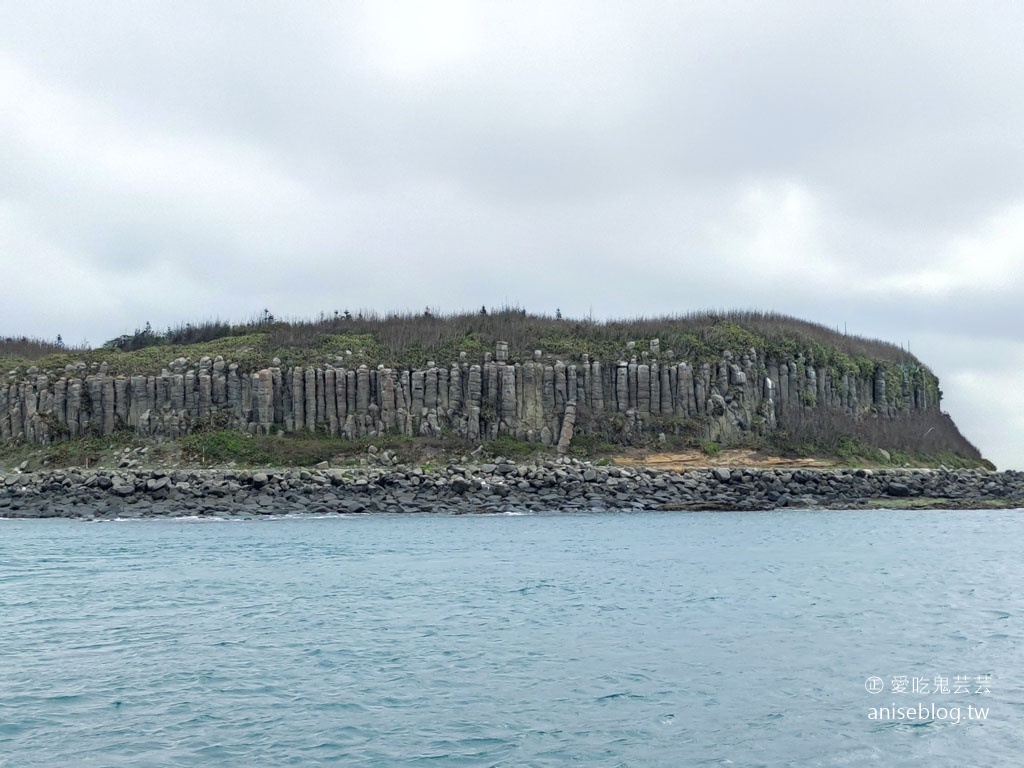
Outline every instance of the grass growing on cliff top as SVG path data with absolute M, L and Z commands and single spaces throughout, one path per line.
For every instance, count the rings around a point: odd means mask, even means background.
M 431 360 L 442 366 L 457 360 L 462 352 L 471 362 L 480 362 L 499 340 L 508 342 L 512 361 L 528 360 L 538 348 L 550 359 L 579 360 L 584 354 L 609 364 L 647 351 L 659 359 L 684 359 L 699 363 L 718 360 L 726 348 L 738 356 L 753 348 L 762 359 L 790 360 L 802 356 L 817 366 L 869 376 L 877 363 L 923 366 L 908 352 L 891 343 L 844 334 L 824 326 L 775 313 L 747 311 L 706 311 L 672 316 L 601 321 L 548 315 L 532 315 L 519 308 L 505 307 L 497 310 L 447 314 L 433 312 L 411 313 L 336 312 L 310 320 L 279 320 L 267 310 L 250 321 L 236 324 L 213 320 L 156 331 L 149 326 L 110 340 L 98 349 L 71 349 L 39 340 L 0 338 L 0 364 L 9 369 L 33 364 L 51 372 L 80 362 L 89 367 L 105 363 L 112 374 L 157 373 L 173 359 L 223 356 L 248 371 L 269 365 L 275 357 L 285 366 L 341 361 L 351 368 L 363 363 L 420 368 Z M 653 353 L 651 341 L 660 341 L 660 350 Z

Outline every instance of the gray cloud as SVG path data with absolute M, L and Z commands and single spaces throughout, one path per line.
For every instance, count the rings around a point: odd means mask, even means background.
M 965 432 L 1001 464 L 1024 466 L 1020 432 L 991 431 L 988 370 L 1007 380 L 1021 374 L 1019 297 L 1024 286 L 1024 98 L 1020 94 L 1024 56 L 1013 33 L 1023 25 L 1024 9 L 1004 4 L 866 2 L 846 8 L 820 3 L 395 3 L 297 4 L 111 2 L 98 9 L 60 2 L 6 4 L 0 38 L 0 332 L 103 341 L 150 320 L 157 327 L 190 319 L 247 317 L 267 306 L 279 315 L 306 316 L 322 309 L 465 309 L 513 301 L 533 310 L 600 317 L 681 312 L 709 307 L 773 309 L 914 347 L 941 376 Z

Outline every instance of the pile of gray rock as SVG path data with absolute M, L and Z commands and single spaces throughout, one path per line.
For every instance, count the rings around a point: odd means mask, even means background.
M 857 508 L 879 500 L 936 499 L 936 505 L 976 507 L 1024 504 L 1024 473 L 1012 471 L 956 470 L 775 469 L 719 468 L 678 472 L 600 465 L 564 458 L 525 463 L 505 459 L 432 468 L 398 466 L 388 463 L 349 469 L 179 470 L 143 470 L 139 469 L 18 471 L 0 476 L 0 517 L 63 517 L 92 519 L 165 516 L 255 517 L 269 515 L 378 513 L 496 513 L 514 511 L 568 512 L 594 510 L 764 510 L 782 508 Z

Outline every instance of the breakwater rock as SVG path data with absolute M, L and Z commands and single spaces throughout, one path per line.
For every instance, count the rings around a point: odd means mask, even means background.
M 682 472 L 594 465 L 566 458 L 528 463 L 507 460 L 424 469 L 399 466 L 343 469 L 189 470 L 56 470 L 0 475 L 0 518 L 66 517 L 91 519 L 168 516 L 252 517 L 291 514 L 406 513 L 494 513 L 518 511 L 649 510 L 764 510 L 782 508 L 855 508 L 887 501 L 903 504 L 916 500 L 937 505 L 972 507 L 1024 505 L 1024 473 L 975 470 L 754 469 L 718 468 Z

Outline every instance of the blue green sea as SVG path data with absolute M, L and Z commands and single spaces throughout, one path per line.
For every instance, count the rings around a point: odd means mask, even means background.
M 248 521 L 181 519 L 134 521 L 0 520 L 0 766 L 648 766 L 1014 766 L 1024 748 L 1024 517 L 1019 511 L 789 511 L 774 512 L 303 517 Z

